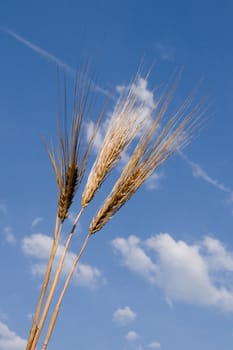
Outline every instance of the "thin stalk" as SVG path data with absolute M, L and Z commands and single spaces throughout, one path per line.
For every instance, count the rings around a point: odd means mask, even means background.
M 82 215 L 84 208 L 81 208 L 80 212 L 77 215 L 75 219 L 71 230 L 64 247 L 63 252 L 54 276 L 46 301 L 41 318 L 39 324 L 37 328 L 37 331 L 33 340 L 32 347 L 30 350 L 34 350 L 36 346 L 43 328 L 52 301 L 56 288 L 57 284 L 59 280 L 63 265 L 66 255 L 72 239 L 79 220 L 81 215 Z
M 44 344 L 43 345 L 42 350 L 46 350 L 53 331 L 60 309 L 62 301 L 67 289 L 73 274 L 75 271 L 78 263 L 86 247 L 91 236 L 91 233 L 89 232 L 86 237 L 82 246 L 75 260 L 67 278 L 64 285 L 54 311 L 50 322 L 49 325 Z
M 58 246 L 62 225 L 57 215 L 56 218 L 54 230 L 54 234 L 53 245 L 52 245 L 50 254 L 44 279 L 42 286 L 38 303 L 29 335 L 26 350 L 31 350 L 31 346 L 35 336 L 37 332 L 37 327 L 38 321 L 45 296 L 51 274 L 52 266 L 54 259 Z

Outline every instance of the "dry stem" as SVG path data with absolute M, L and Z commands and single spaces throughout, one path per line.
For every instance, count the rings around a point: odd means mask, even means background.
M 61 231 L 62 227 L 62 224 L 59 224 L 59 219 L 57 214 L 56 219 L 54 231 L 54 237 L 53 244 L 51 248 L 50 256 L 48 262 L 40 295 L 33 321 L 29 335 L 26 350 L 31 350 L 32 343 L 36 335 L 38 329 L 37 326 L 41 310 L 44 300 L 49 281 L 51 273 L 53 263 L 54 259 L 58 246 Z
M 50 306 L 55 292 L 57 284 L 59 280 L 63 265 L 66 255 L 72 239 L 79 220 L 82 214 L 84 209 L 82 207 L 80 211 L 77 215 L 75 219 L 71 230 L 64 247 L 63 252 L 56 270 L 55 273 L 46 301 L 40 321 L 38 325 L 36 333 L 33 339 L 32 346 L 31 350 L 35 349 L 36 346 L 43 328 L 49 309 Z
M 42 348 L 42 350 L 46 350 L 49 341 L 55 325 L 58 314 L 60 310 L 61 304 L 69 284 L 74 272 L 81 257 L 87 245 L 91 235 L 92 234 L 88 233 L 80 250 L 79 254 L 78 254 L 68 275 L 61 293 L 60 295 L 54 311 L 50 322 L 49 325 L 44 344 Z

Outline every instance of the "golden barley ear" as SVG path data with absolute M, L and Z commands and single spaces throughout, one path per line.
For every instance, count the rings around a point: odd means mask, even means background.
M 95 162 L 88 177 L 87 182 L 82 195 L 82 201 L 81 203 L 83 208 L 87 206 L 94 196 L 96 192 L 102 184 L 107 176 L 115 166 L 120 159 L 123 153 L 132 142 L 143 125 L 145 119 L 142 115 L 144 104 L 143 102 L 139 102 L 131 88 L 128 93 L 122 93 L 117 102 L 110 120 L 108 126 L 102 145 L 99 151 Z
M 189 107 L 189 103 L 183 105 L 165 124 L 162 128 L 160 123 L 167 110 L 172 94 L 163 101 L 161 99 L 161 106 L 157 111 L 154 121 L 151 127 L 146 129 L 135 148 L 129 160 L 115 184 L 111 192 L 91 222 L 89 232 L 93 234 L 101 229 L 113 216 L 132 196 L 157 168 L 163 164 L 170 156 L 187 144 L 192 136 L 201 112 L 201 104 L 199 104 L 188 113 L 185 109 Z M 186 111 L 186 116 L 182 115 Z

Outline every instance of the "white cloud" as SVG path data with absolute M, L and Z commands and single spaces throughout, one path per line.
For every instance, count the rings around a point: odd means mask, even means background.
M 29 236 L 25 237 L 22 241 L 22 249 L 25 255 L 30 256 L 38 260 L 34 263 L 33 263 L 31 267 L 32 274 L 39 276 L 44 274 L 50 250 L 52 243 L 52 238 L 46 235 L 39 233 Z M 87 264 L 79 263 L 76 271 L 74 274 L 73 279 L 75 283 L 82 286 L 91 287 L 91 288 L 96 286 L 100 283 L 103 283 L 104 281 L 102 274 L 100 270 Z M 72 266 L 74 260 L 76 256 L 73 252 L 68 252 L 64 264 L 62 274 L 65 275 L 69 272 Z M 60 244 L 55 258 L 55 267 L 59 261 L 63 251 L 64 245 Z
M 233 312 L 233 291 L 229 284 L 229 277 L 233 278 L 233 252 L 227 251 L 220 241 L 207 236 L 201 241 L 195 244 L 189 244 L 182 240 L 176 241 L 168 233 L 161 233 L 150 238 L 143 242 L 137 236 L 131 236 L 127 239 L 123 238 L 116 238 L 112 243 L 115 252 L 120 255 L 120 262 L 131 271 L 143 277 L 149 282 L 163 289 L 166 299 L 171 303 L 178 301 L 200 305 L 213 306 L 217 307 L 223 310 Z
M 129 306 L 125 306 L 127 307 L 117 309 L 113 314 L 113 320 L 117 323 L 121 325 L 123 325 L 127 324 L 132 321 L 135 320 L 137 315 L 136 314 Z
M 156 279 L 157 268 L 155 264 L 153 263 L 151 259 L 144 251 L 140 246 L 141 242 L 139 238 L 131 234 L 128 239 L 121 238 L 117 238 L 112 241 L 112 245 L 116 254 L 120 256 L 122 265 L 125 266 L 135 273 L 139 274 L 150 282 L 154 283 Z
M 156 104 L 154 100 L 154 96 L 153 92 L 148 89 L 148 82 L 145 78 L 139 77 L 138 78 L 130 87 L 133 94 L 138 98 L 139 102 L 144 102 L 146 107 L 150 110 L 152 110 L 155 108 Z M 122 87 L 118 87 L 118 91 L 120 89 L 122 89 Z
M 153 342 L 149 344 L 148 345 L 147 347 L 151 349 L 160 349 L 161 348 L 161 344 L 157 341 Z
M 205 254 L 201 250 L 201 244 L 188 244 L 183 241 L 175 241 L 169 234 L 163 233 L 147 240 L 147 246 L 155 251 L 157 255 L 158 277 L 157 284 L 163 288 L 168 298 L 174 301 L 182 301 L 202 305 L 217 306 L 224 310 L 233 311 L 233 293 L 229 290 L 226 289 L 225 284 L 217 287 L 216 282 L 217 276 L 212 276 L 209 272 L 211 266 L 208 263 L 209 261 Z
M 168 298 L 175 300 L 180 300 L 188 302 L 209 304 L 212 303 L 213 289 L 208 274 L 208 268 L 205 262 L 200 255 L 197 246 L 188 246 L 185 242 L 181 241 L 176 242 L 169 234 L 161 234 L 147 240 L 147 245 L 157 253 L 158 265 L 158 277 L 157 282 L 165 291 Z
M 15 245 L 17 241 L 15 236 L 14 235 L 12 231 L 12 227 L 10 226 L 6 226 L 3 230 L 3 232 L 4 238 L 7 243 L 11 245 Z
M 223 271 L 221 270 L 229 271 L 233 272 L 233 254 L 232 252 L 228 252 L 222 243 L 218 240 L 208 236 L 203 239 L 202 244 L 207 250 L 207 254 L 206 259 L 208 262 L 209 269 L 217 271 Z
M 32 221 L 31 228 L 33 228 L 43 221 L 43 218 L 41 217 L 37 217 Z
M 140 337 L 140 336 L 137 332 L 133 331 L 129 331 L 126 335 L 126 339 L 129 341 L 135 341 L 139 339 Z
M 0 321 L 0 350 L 25 350 L 26 346 L 26 340 L 17 335 L 16 333 L 10 330 L 8 326 L 4 323 Z

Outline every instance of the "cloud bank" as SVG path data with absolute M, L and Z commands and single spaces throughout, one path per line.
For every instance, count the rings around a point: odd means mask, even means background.
M 194 244 L 190 244 L 182 240 L 175 240 L 169 233 L 161 233 L 151 237 L 143 242 L 138 236 L 130 236 L 127 238 L 117 238 L 112 241 L 113 252 L 118 255 L 120 259 L 120 263 L 132 272 L 144 278 L 147 282 L 160 288 L 164 291 L 166 299 L 171 302 L 182 302 L 199 305 L 212 307 L 213 306 L 225 311 L 233 312 L 233 291 L 229 282 L 233 277 L 233 252 L 227 250 L 220 241 L 206 235 L 201 241 Z

